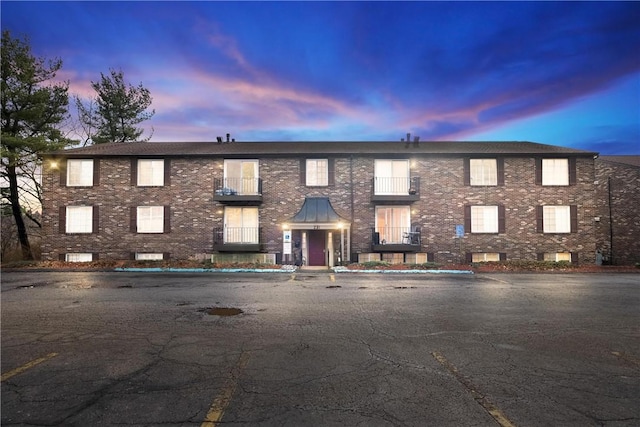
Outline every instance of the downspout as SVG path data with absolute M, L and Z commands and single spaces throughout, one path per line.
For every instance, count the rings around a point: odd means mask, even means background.
M 609 263 L 614 266 L 614 261 L 613 238 L 613 228 L 612 205 L 612 199 L 611 182 L 611 178 L 609 175 L 608 180 L 608 197 L 609 219 L 609 223 L 610 233 L 609 237 L 610 243 L 609 241 L 610 247 L 610 258 Z
M 347 237 L 347 250 L 348 252 L 345 257 L 347 261 L 351 262 L 352 242 L 351 238 L 352 234 L 352 228 L 355 224 L 354 220 L 355 216 L 354 205 L 354 193 L 353 170 L 353 154 L 350 154 L 350 203 L 350 221 L 351 223 L 349 227 L 349 233 Z
M 350 197 L 351 201 L 350 208 L 350 220 L 353 225 L 354 219 L 354 197 L 353 176 L 353 154 L 351 154 L 350 157 Z

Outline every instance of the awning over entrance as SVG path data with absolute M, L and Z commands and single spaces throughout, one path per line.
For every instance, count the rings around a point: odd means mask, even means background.
M 348 221 L 343 218 L 335 211 L 327 197 L 306 197 L 302 206 L 298 213 L 291 218 L 289 222 L 293 224 L 306 224 L 310 225 L 319 224 L 329 224 L 348 223 Z
M 307 265 L 316 266 L 322 266 L 326 265 L 333 266 L 350 258 L 350 222 L 338 214 L 331 204 L 328 197 L 306 197 L 299 211 L 283 226 L 283 230 L 298 230 L 302 245 L 302 256 L 308 261 Z M 285 248 L 282 253 L 287 253 Z

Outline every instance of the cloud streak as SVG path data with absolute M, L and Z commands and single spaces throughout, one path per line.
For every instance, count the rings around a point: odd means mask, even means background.
M 13 2 L 3 4 L 2 28 L 26 31 L 31 36 L 35 51 L 63 58 L 71 90 L 85 97 L 91 94 L 90 83 L 110 68 L 121 68 L 133 84 L 141 82 L 151 90 L 157 112 L 152 122 L 155 129 L 154 140 L 207 140 L 229 131 L 242 138 L 305 139 L 396 139 L 408 131 L 427 139 L 441 140 L 499 135 L 513 123 L 547 117 L 549 132 L 541 135 L 536 128 L 518 128 L 523 134 L 509 135 L 510 139 L 530 139 L 529 134 L 560 145 L 599 144 L 606 152 L 612 140 L 640 140 L 640 130 L 631 123 L 614 123 L 614 115 L 628 117 L 627 110 L 640 110 L 640 101 L 627 96 L 602 106 L 603 113 L 589 110 L 593 122 L 609 132 L 611 139 L 584 125 L 576 107 L 585 97 L 602 96 L 622 90 L 622 81 L 640 81 L 640 59 L 636 51 L 640 41 L 640 4 L 631 2 L 516 2 L 512 3 L 464 2 L 316 2 L 304 3 L 182 2 L 85 3 L 65 2 L 35 3 L 33 7 Z M 566 119 L 563 124 L 548 117 L 552 111 Z M 70 25 L 53 25 L 64 16 Z M 568 142 L 557 140 L 560 132 Z

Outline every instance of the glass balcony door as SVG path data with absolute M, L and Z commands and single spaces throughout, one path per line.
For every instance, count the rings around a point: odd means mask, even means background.
M 408 160 L 375 160 L 375 188 L 374 190 L 376 195 L 407 195 L 409 190 L 410 182 L 410 169 Z
M 259 193 L 258 183 L 259 179 L 258 164 L 258 160 L 225 160 L 224 165 L 224 178 L 225 180 L 224 187 L 238 195 L 255 195 Z

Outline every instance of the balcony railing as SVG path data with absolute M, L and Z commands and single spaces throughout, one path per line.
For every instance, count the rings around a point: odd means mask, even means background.
M 258 204 L 262 202 L 262 178 L 216 178 L 214 181 L 214 200 L 220 201 L 229 204 Z
M 257 252 L 261 251 L 262 245 L 262 227 L 225 227 L 214 229 L 213 245 L 213 249 L 217 251 L 246 252 Z
M 414 226 L 412 227 L 386 227 L 377 229 L 372 229 L 372 252 L 416 252 L 420 251 L 422 241 L 421 234 L 421 228 Z
M 372 181 L 372 191 L 371 200 L 374 202 L 411 202 L 419 200 L 420 196 L 420 177 L 403 178 L 393 177 L 374 177 Z

